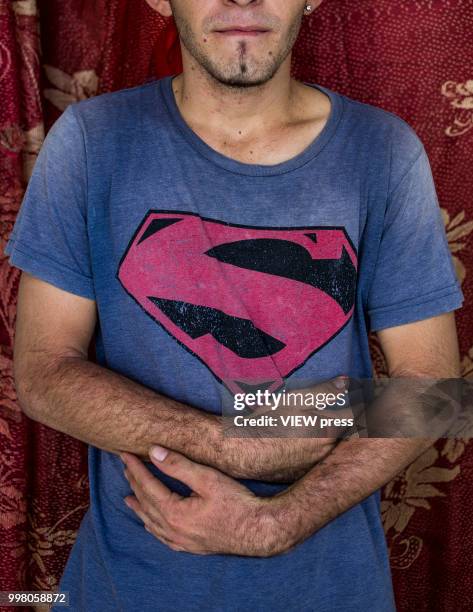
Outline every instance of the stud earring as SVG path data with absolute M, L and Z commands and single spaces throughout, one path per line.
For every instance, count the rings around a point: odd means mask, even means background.
M 306 13 L 310 13 L 312 10 L 312 6 L 311 4 L 307 4 L 304 9 Z

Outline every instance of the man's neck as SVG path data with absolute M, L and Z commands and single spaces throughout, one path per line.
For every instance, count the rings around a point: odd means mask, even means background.
M 219 83 L 197 64 L 184 65 L 184 72 L 174 78 L 172 84 L 176 103 L 183 118 L 194 131 L 211 146 L 222 153 L 241 161 L 267 164 L 278 163 L 292 157 L 302 151 L 322 130 L 330 113 L 330 102 L 325 94 L 290 77 L 290 62 L 285 62 L 271 80 L 261 86 L 242 88 L 234 88 Z
M 299 86 L 283 68 L 267 83 L 255 87 L 237 88 L 222 84 L 209 75 L 203 68 L 192 65 L 190 70 L 185 70 L 172 82 L 177 103 L 182 115 L 192 123 L 204 122 L 209 130 L 221 130 L 223 125 L 229 133 L 244 134 L 257 132 L 267 127 L 287 123 L 294 111 L 294 106 L 297 102 Z

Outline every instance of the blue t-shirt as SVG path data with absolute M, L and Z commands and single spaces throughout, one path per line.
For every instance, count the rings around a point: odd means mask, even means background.
M 222 388 L 241 389 L 244 380 L 326 380 L 342 373 L 365 379 L 373 374 L 368 345 L 368 332 L 420 320 L 460 308 L 463 297 L 454 271 L 426 152 L 412 129 L 397 116 L 320 87 L 330 98 L 332 106 L 327 125 L 304 151 L 287 161 L 273 165 L 246 164 L 227 157 L 206 144 L 185 122 L 175 102 L 171 76 L 139 86 L 71 104 L 50 130 L 40 152 L 7 248 L 10 263 L 64 290 L 96 301 L 99 314 L 95 351 L 99 363 L 179 401 L 216 413 L 221 410 Z M 144 529 L 142 521 L 122 500 L 131 493 L 119 456 L 89 445 L 90 506 L 82 522 L 59 586 L 69 593 L 73 611 L 97 612 L 289 610 L 327 612 L 392 612 L 394 605 L 387 549 L 380 516 L 379 491 L 346 512 L 286 554 L 261 559 L 231 555 L 201 555 L 172 551 Z M 287 485 L 243 480 L 258 495 L 273 495 Z M 165 477 L 153 464 L 146 467 L 178 492 L 187 489 Z

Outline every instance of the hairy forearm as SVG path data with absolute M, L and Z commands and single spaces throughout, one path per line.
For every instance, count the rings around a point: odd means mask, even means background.
M 316 442 L 312 445 L 295 440 L 280 441 L 247 439 L 231 440 L 225 438 L 219 417 L 166 397 L 118 373 L 78 356 L 63 356 L 55 359 L 37 359 L 28 368 L 29 374 L 17 387 L 20 402 L 26 414 L 31 418 L 89 444 L 110 452 L 128 451 L 149 462 L 149 449 L 155 443 L 180 452 L 197 462 L 212 466 L 234 477 L 291 482 L 305 473 L 327 450 Z
M 153 444 L 161 444 L 195 456 L 197 446 L 206 446 L 210 459 L 218 450 L 215 422 L 216 417 L 166 397 L 116 372 L 78 356 L 61 357 L 56 359 L 39 359 L 29 367 L 29 375 L 17 385 L 20 402 L 26 414 L 35 420 L 101 449 L 111 452 L 129 451 L 149 461 L 148 451 Z
M 332 520 L 366 498 L 391 480 L 425 450 L 435 442 L 431 439 L 407 438 L 402 439 L 376 438 L 358 438 L 340 441 L 333 451 L 302 478 L 278 496 L 281 501 L 277 515 L 282 531 L 286 533 L 289 541 L 299 543 Z
M 391 378 L 382 388 L 382 392 L 363 408 L 369 437 L 350 438 L 339 442 L 330 454 L 299 480 L 275 499 L 279 522 L 290 535 L 288 542 L 301 541 L 385 485 L 445 433 L 461 404 L 457 379 L 439 379 L 417 375 Z
M 224 452 L 220 462 L 222 471 L 239 478 L 250 478 L 276 482 L 291 483 L 301 478 L 331 452 L 335 444 L 335 439 L 315 438 L 310 437 L 304 438 L 255 437 L 244 439 L 227 437 L 223 440 L 222 445 Z

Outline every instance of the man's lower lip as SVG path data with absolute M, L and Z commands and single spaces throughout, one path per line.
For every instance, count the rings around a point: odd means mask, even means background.
M 256 36 L 266 34 L 269 32 L 267 31 L 256 31 L 234 30 L 228 30 L 226 31 L 217 31 L 216 33 L 221 35 L 234 36 Z

